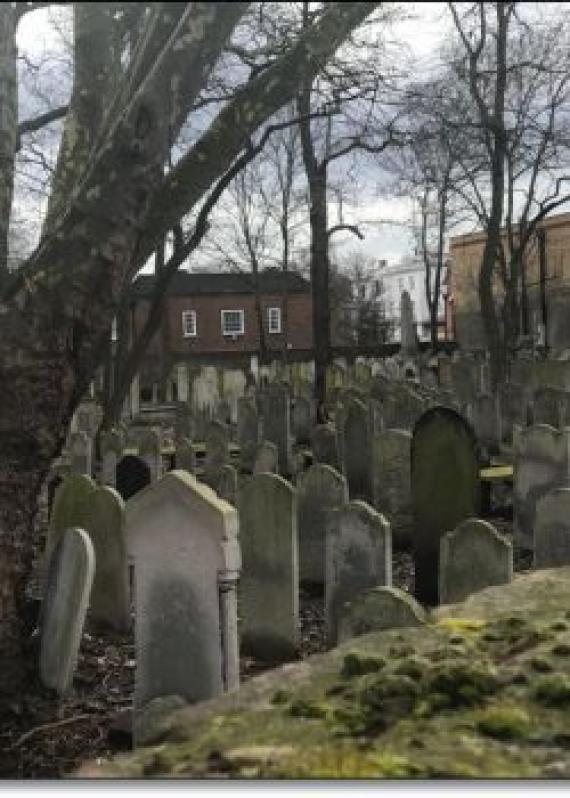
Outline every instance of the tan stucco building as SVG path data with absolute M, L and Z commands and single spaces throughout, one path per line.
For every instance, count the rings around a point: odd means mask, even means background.
M 539 343 L 546 344 L 553 353 L 570 348 L 570 212 L 549 217 L 539 225 L 539 234 L 533 237 L 525 255 L 524 278 L 528 308 L 526 314 L 521 301 L 521 313 L 524 317 L 521 327 Z M 460 347 L 467 350 L 484 349 L 485 344 L 478 292 L 478 277 L 485 241 L 485 233 L 478 231 L 452 238 L 450 244 L 449 305 L 448 324 L 452 329 L 448 331 L 450 338 L 454 335 Z M 495 283 L 496 295 L 502 299 L 503 290 L 498 274 Z M 544 238 L 541 275 L 541 234 Z

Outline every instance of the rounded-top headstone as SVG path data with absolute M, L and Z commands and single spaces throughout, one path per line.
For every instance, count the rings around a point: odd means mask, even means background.
M 420 626 L 426 623 L 427 619 L 426 613 L 419 603 L 410 595 L 404 591 L 390 586 L 382 586 L 366 590 L 344 605 L 339 618 L 338 629 L 338 639 L 339 643 L 364 634 L 396 628 Z

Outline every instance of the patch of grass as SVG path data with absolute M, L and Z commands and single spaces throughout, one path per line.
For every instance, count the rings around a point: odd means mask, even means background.
M 386 661 L 383 657 L 377 656 L 368 656 L 360 654 L 356 652 L 349 652 L 344 658 L 341 672 L 341 676 L 350 678 L 376 672 L 385 667 Z
M 570 656 L 570 644 L 562 642 L 563 643 L 559 643 L 552 647 L 551 652 L 555 656 L 566 657 Z
M 276 691 L 273 695 L 271 699 L 271 703 L 275 705 L 286 704 L 291 698 L 291 692 L 281 689 Z
M 465 663 L 445 663 L 434 668 L 429 677 L 427 686 L 430 693 L 445 697 L 447 704 L 450 708 L 475 705 L 494 693 L 499 689 L 500 683 L 496 672 L 489 665 L 482 663 Z
M 552 672 L 554 668 L 550 662 L 544 657 L 536 656 L 531 658 L 529 662 L 531 668 L 535 671 L 539 673 L 547 673 Z
M 486 627 L 487 623 L 486 621 L 481 619 L 459 618 L 443 618 L 438 620 L 436 626 L 438 626 L 448 630 L 453 633 L 470 633 L 479 632 Z
M 421 679 L 430 668 L 430 664 L 428 660 L 422 657 L 417 656 L 400 661 L 394 669 L 394 674 L 407 676 L 417 681 Z

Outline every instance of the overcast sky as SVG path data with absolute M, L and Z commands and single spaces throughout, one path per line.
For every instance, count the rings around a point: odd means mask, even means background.
M 350 205 L 350 200 L 343 205 L 344 221 L 358 223 L 365 234 L 365 240 L 361 243 L 349 235 L 336 237 L 335 246 L 340 249 L 360 250 L 376 258 L 385 258 L 392 262 L 413 252 L 414 242 L 409 226 L 412 215 L 412 206 L 409 199 L 382 196 L 385 180 L 380 172 L 367 166 L 366 178 L 369 190 L 355 194 L 362 199 Z M 418 74 L 425 73 L 435 65 L 437 45 L 450 26 L 449 16 L 446 12 L 444 3 L 405 3 L 404 7 L 409 19 L 396 25 L 394 29 L 394 38 L 405 42 L 411 52 Z M 66 83 L 57 80 L 57 54 L 61 39 L 48 20 L 60 17 L 70 10 L 39 9 L 25 16 L 19 28 L 18 43 L 19 53 L 35 61 L 49 53 L 52 73 L 51 79 L 46 79 L 46 93 L 52 94 L 53 104 L 58 104 L 65 95 Z M 335 221 L 336 205 L 332 205 L 331 212 L 332 221 Z M 26 104 L 25 90 L 21 95 L 22 106 Z M 26 116 L 29 109 L 23 107 L 21 116 Z M 38 218 L 40 205 L 34 211 Z

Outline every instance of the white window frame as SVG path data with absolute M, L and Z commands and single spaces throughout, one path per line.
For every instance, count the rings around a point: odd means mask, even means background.
M 243 335 L 245 330 L 244 317 L 244 309 L 222 309 L 220 312 L 220 317 L 221 329 L 223 336 L 232 336 Z M 227 330 L 225 324 L 225 314 L 239 314 L 241 325 L 240 330 Z
M 277 306 L 269 307 L 267 309 L 268 332 L 271 334 L 280 334 L 282 331 L 282 322 L 281 307 Z M 272 319 L 277 320 L 277 324 L 272 324 Z M 277 314 L 274 316 L 271 314 Z
M 184 310 L 182 313 L 182 325 L 183 337 L 187 338 L 190 337 L 197 337 L 197 319 L 195 310 Z M 192 318 L 193 322 L 193 331 L 188 331 L 187 320 Z

